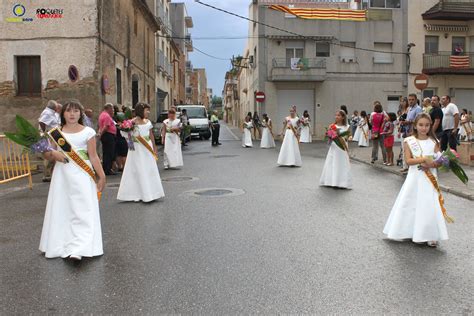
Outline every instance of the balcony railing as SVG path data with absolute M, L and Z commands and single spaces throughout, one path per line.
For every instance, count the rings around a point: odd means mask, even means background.
M 297 70 L 303 70 L 306 68 L 312 68 L 325 69 L 326 67 L 326 59 L 322 58 L 301 58 L 302 62 L 302 65 L 300 69 L 294 69 Z M 274 58 L 272 64 L 274 68 L 290 68 L 291 66 L 291 59 L 283 58 Z
M 274 58 L 272 61 L 272 67 L 270 77 L 271 81 L 322 81 L 326 80 L 326 59 L 322 58 L 301 58 L 298 63 L 297 63 L 292 66 L 291 59 L 283 58 Z
M 164 54 L 160 49 L 157 54 L 157 59 L 156 64 L 157 70 L 158 72 L 162 72 L 165 71 L 165 63 L 166 59 Z
M 423 73 L 430 74 L 474 74 L 474 54 L 473 52 L 456 55 L 451 52 L 439 52 L 435 54 L 423 54 Z

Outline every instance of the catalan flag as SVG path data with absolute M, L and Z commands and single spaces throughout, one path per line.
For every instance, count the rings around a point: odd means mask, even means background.
M 268 8 L 275 10 L 291 14 L 299 18 L 306 19 L 336 20 L 357 21 L 367 21 L 366 10 L 339 9 L 312 8 L 290 8 L 286 6 L 280 5 L 272 5 Z
M 470 57 L 468 56 L 450 56 L 450 67 L 453 68 L 470 68 Z

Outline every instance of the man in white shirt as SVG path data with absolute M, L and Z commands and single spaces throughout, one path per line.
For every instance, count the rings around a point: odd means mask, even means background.
M 457 136 L 459 124 L 459 112 L 458 108 L 455 104 L 451 102 L 450 96 L 446 95 L 441 98 L 442 109 L 443 111 L 443 117 L 442 124 L 443 132 L 441 138 L 441 150 L 443 151 L 448 148 L 448 144 L 451 149 L 456 150 L 457 148 Z
M 49 100 L 46 107 L 41 114 L 39 118 L 39 126 L 42 132 L 45 133 L 54 128 L 60 125 L 60 117 L 59 113 L 61 113 L 62 105 L 57 102 L 53 100 Z M 51 182 L 51 176 L 54 163 L 50 161 L 45 159 L 43 162 L 43 182 Z

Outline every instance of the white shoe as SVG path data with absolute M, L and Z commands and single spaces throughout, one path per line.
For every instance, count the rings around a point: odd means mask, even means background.
M 70 255 L 69 258 L 70 259 L 74 261 L 78 261 L 82 260 L 82 257 L 78 255 Z

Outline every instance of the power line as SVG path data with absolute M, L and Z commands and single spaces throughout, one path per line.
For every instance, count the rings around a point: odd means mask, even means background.
M 203 2 L 199 0 L 195 0 L 195 2 L 210 8 L 224 13 L 230 15 L 258 24 L 286 33 L 294 35 L 303 39 L 311 39 L 311 37 L 299 34 L 295 32 L 284 29 L 258 21 L 243 16 L 212 5 Z M 392 54 L 407 55 L 407 53 L 403 52 L 390 52 L 371 49 L 354 47 L 349 45 L 345 45 L 340 43 L 331 42 L 332 45 L 351 48 L 362 51 L 382 53 Z

